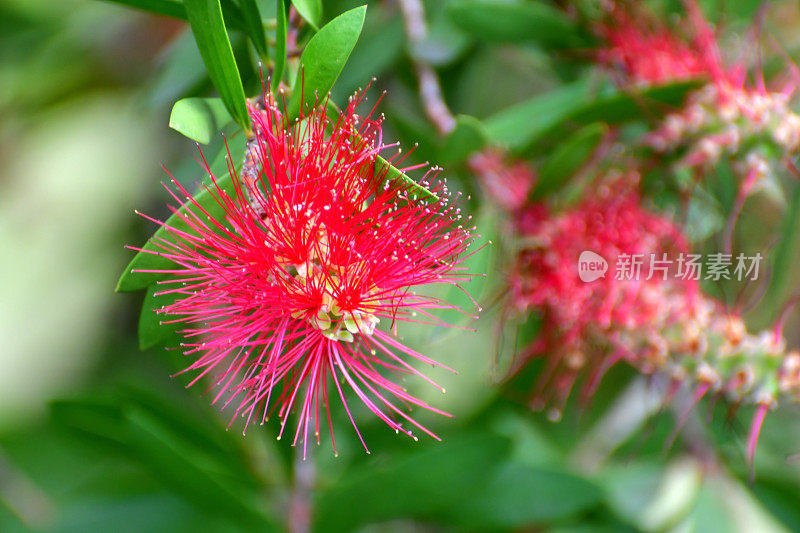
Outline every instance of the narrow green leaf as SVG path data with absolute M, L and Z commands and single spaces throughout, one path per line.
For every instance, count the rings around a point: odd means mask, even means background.
M 134 291 L 146 288 L 160 280 L 168 278 L 169 274 L 134 272 L 138 270 L 157 270 L 174 269 L 175 265 L 171 260 L 162 256 L 146 252 L 157 252 L 162 249 L 154 243 L 158 239 L 170 239 L 169 233 L 162 225 L 141 249 L 148 251 L 139 251 L 125 269 L 118 282 L 116 290 L 122 292 Z M 212 172 L 218 177 L 217 182 L 222 190 L 231 195 L 236 194 L 232 178 L 228 172 L 225 158 L 227 151 L 223 149 L 211 165 Z M 224 218 L 224 209 L 218 203 L 213 195 L 204 188 L 193 197 L 210 215 L 216 218 Z M 229 141 L 230 153 L 233 158 L 237 172 L 241 169 L 244 157 L 245 138 L 240 135 Z M 175 214 L 165 221 L 167 225 L 182 231 L 191 231 L 187 224 L 181 220 L 179 216 Z M 180 213 L 186 213 L 186 204 L 179 209 Z
M 382 184 L 385 181 L 395 182 L 399 181 L 404 188 L 409 192 L 409 196 L 413 199 L 419 199 L 427 201 L 435 201 L 439 198 L 426 188 L 419 184 L 399 169 L 394 166 L 384 158 L 376 154 L 372 178 L 379 178 Z M 328 102 L 326 109 L 327 115 L 330 120 L 335 122 L 339 117 L 341 112 L 334 103 Z M 357 134 L 353 135 L 355 142 L 361 142 L 361 137 Z
M 415 181 L 382 157 L 378 155 L 375 160 L 375 176 L 391 182 L 401 182 L 403 187 L 407 190 L 411 199 L 415 198 L 428 201 L 435 201 L 439 198 L 433 193 Z
M 478 119 L 467 115 L 458 115 L 456 118 L 456 127 L 446 139 L 441 152 L 442 161 L 448 163 L 462 161 L 475 152 L 483 148 L 486 144 L 488 135 L 484 126 Z
M 283 78 L 287 57 L 288 15 L 286 0 L 276 0 L 277 9 L 276 18 L 277 22 L 276 31 L 276 38 L 274 66 L 271 82 L 271 88 L 273 92 L 277 92 Z
M 507 146 L 513 150 L 519 149 L 534 142 L 537 138 L 548 130 L 566 119 L 588 100 L 590 89 L 588 80 L 582 79 L 515 105 L 505 109 L 490 117 L 484 121 L 491 139 L 496 142 Z
M 109 394 L 95 395 L 80 399 L 56 401 L 51 404 L 51 415 L 54 422 L 98 444 L 118 449 L 130 460 L 138 461 L 156 480 L 171 488 L 183 497 L 209 511 L 250 521 L 248 530 L 276 530 L 276 525 L 268 510 L 259 504 L 262 481 L 254 475 L 242 444 L 242 438 L 226 431 L 218 418 L 204 407 L 198 411 L 185 393 L 175 397 L 153 392 L 152 387 L 127 386 L 113 389 Z
M 604 123 L 595 123 L 581 129 L 559 145 L 555 152 L 547 159 L 540 173 L 535 186 L 531 193 L 532 198 L 539 199 L 555 192 L 569 181 L 579 169 L 583 167 L 594 152 L 606 133 L 608 128 Z
M 322 20 L 322 0 L 291 0 L 292 5 L 296 8 L 298 13 L 316 30 L 318 30 Z
M 224 23 L 221 6 L 219 0 L 185 0 L 184 4 L 192 30 L 210 77 L 231 116 L 246 131 L 250 131 L 251 127 L 242 83 Z
M 185 326 L 179 323 L 173 323 L 163 324 L 162 321 L 168 320 L 163 313 L 159 314 L 155 311 L 174 302 L 177 297 L 173 294 L 157 294 L 161 291 L 168 289 L 168 286 L 156 284 L 149 286 L 142 306 L 138 327 L 139 350 L 145 350 L 157 346 L 176 346 L 180 343 L 177 331 Z
M 680 105 L 688 94 L 702 85 L 704 80 L 691 80 L 650 87 L 640 91 L 624 92 L 608 85 L 595 92 L 588 79 L 582 79 L 503 110 L 484 121 L 492 140 L 505 145 L 517 153 L 529 151 L 535 144 L 551 139 L 560 139 L 572 128 L 600 121 L 610 124 L 618 124 L 637 119 L 649 120 L 658 118 Z
M 169 17 L 187 20 L 186 12 L 181 1 L 175 0 L 106 0 L 104 1 L 115 3 Z
M 259 56 L 265 61 L 268 56 L 266 36 L 263 23 L 259 9 L 255 0 L 240 0 L 242 14 L 248 33 Z
M 681 105 L 688 93 L 701 87 L 706 81 L 699 79 L 695 79 L 652 86 L 642 90 L 632 91 L 614 90 L 599 96 L 596 100 L 582 106 L 571 118 L 582 125 L 601 120 L 613 124 L 618 124 L 626 121 L 640 119 L 652 119 L 662 117 L 665 112 L 673 111 Z
M 127 445 L 128 436 L 119 404 L 106 398 L 56 400 L 50 403 L 50 412 L 52 420 L 57 424 L 91 440 L 93 444 L 100 444 L 129 452 Z
M 461 29 L 483 40 L 499 42 L 534 42 L 546 48 L 565 48 L 587 46 L 589 39 L 566 14 L 542 2 L 520 1 L 463 0 L 447 4 L 447 13 L 452 21 Z
M 481 483 L 479 493 L 468 501 L 462 499 L 453 513 L 460 524 L 474 530 L 517 530 L 539 524 L 549 524 L 602 506 L 604 495 L 600 488 L 589 481 L 557 468 L 534 468 L 521 464 L 509 463 L 500 467 Z
M 184 98 L 174 104 L 170 117 L 169 126 L 185 136 L 203 144 L 208 144 L 214 137 L 218 136 L 223 128 L 231 123 L 232 119 L 221 99 L 217 98 Z
M 758 310 L 758 321 L 754 321 L 754 325 L 758 327 L 765 327 L 775 321 L 780 310 L 791 294 L 792 278 L 796 278 L 792 273 L 800 258 L 800 187 L 795 183 L 793 188 L 780 229 L 780 237 L 773 252 L 769 257 L 771 264 L 771 276 L 768 287 L 760 303 Z
M 159 480 L 201 508 L 225 516 L 235 515 L 252 527 L 257 525 L 267 531 L 278 530 L 269 516 L 257 507 L 258 493 L 256 488 L 230 476 L 224 458 L 220 459 L 202 449 L 194 440 L 185 439 L 171 424 L 167 424 L 155 414 L 138 406 L 124 406 L 123 418 L 129 426 L 130 444 L 138 457 Z
M 346 479 L 319 492 L 314 515 L 315 531 L 352 531 L 367 523 L 385 521 L 397 518 L 412 519 L 436 518 L 445 520 L 453 518 L 454 508 L 473 501 L 472 496 L 479 492 L 486 479 L 501 465 L 505 463 L 510 446 L 508 439 L 485 433 L 478 435 L 473 433 L 453 438 L 433 446 L 425 446 L 404 457 L 400 457 L 381 465 L 369 463 L 351 471 Z M 447 480 L 447 490 L 443 490 L 442 480 Z M 371 505 L 362 505 L 367 499 Z M 396 498 L 401 493 L 404 498 Z
M 188 20 L 188 16 L 183 2 L 176 0 L 103 0 L 105 1 L 122 5 L 169 17 L 176 18 L 182 20 Z M 228 0 L 222 7 L 224 17 L 226 26 L 230 29 L 244 31 L 246 28 L 243 15 L 237 6 Z
M 307 106 L 316 104 L 318 100 L 323 100 L 329 92 L 342 70 L 359 37 L 365 18 L 366 6 L 362 6 L 343 13 L 324 26 L 307 44 L 300 59 L 300 67 L 295 81 L 293 93 L 288 103 L 286 116 L 289 121 L 296 119 Z

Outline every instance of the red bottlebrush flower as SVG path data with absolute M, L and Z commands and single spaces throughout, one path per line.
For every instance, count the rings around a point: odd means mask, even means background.
M 265 94 L 266 109 L 249 108 L 255 131 L 241 176 L 234 179 L 236 194 L 228 195 L 213 178 L 208 189 L 225 212 L 224 219 L 214 220 L 178 183 L 174 184 L 187 199 L 187 212 L 178 216 L 192 228 L 187 233 L 166 225 L 170 238 L 158 240 L 159 254 L 177 263 L 160 293 L 173 293 L 177 301 L 158 311 L 184 326 L 184 353 L 195 360 L 186 370 L 199 373 L 192 384 L 209 375 L 216 390 L 213 403 L 236 404 L 235 415 L 264 422 L 275 409 L 281 420 L 280 439 L 291 411 L 298 410 L 293 442 L 303 441 L 304 450 L 310 429 L 320 443 L 320 419 L 326 416 L 333 441 L 329 396 L 339 397 L 363 444 L 346 398 L 352 393 L 392 429 L 413 436 L 413 427 L 438 438 L 406 414 L 404 407 L 414 405 L 446 415 L 413 396 L 391 379 L 393 374 L 410 372 L 437 386 L 408 362 L 413 359 L 434 366 L 444 366 L 403 345 L 396 337 L 397 322 L 425 320 L 442 325 L 431 313 L 452 305 L 414 292 L 413 287 L 440 283 L 457 285 L 470 279 L 460 261 L 473 239 L 468 221 L 434 170 L 423 181 L 439 199 L 427 203 L 416 199 L 404 182 L 387 180 L 386 171 L 375 176 L 376 155 L 387 146 L 382 144 L 380 120 L 359 117 L 355 110 L 362 97 L 352 98 L 337 123 L 328 118 L 322 106 L 288 127 L 270 96 Z M 391 333 L 377 326 L 390 326 Z
M 648 17 L 644 10 L 623 7 L 616 5 L 609 15 L 609 22 L 599 25 L 597 31 L 600 37 L 606 42 L 606 46 L 598 52 L 597 57 L 599 62 L 621 71 L 627 79 L 636 84 L 654 84 L 688 79 L 709 74 L 709 66 L 705 61 L 708 56 L 698 53 L 656 20 Z
M 547 357 L 531 402 L 535 408 L 552 407 L 551 415 L 557 419 L 576 382 L 584 376 L 582 394 L 584 402 L 594 393 L 606 371 L 619 362 L 625 362 L 645 374 L 656 374 L 665 385 L 664 401 L 668 403 L 683 386 L 691 389 L 691 407 L 705 397 L 726 398 L 735 408 L 741 405 L 757 406 L 747 441 L 747 457 L 751 461 L 766 413 L 777 406 L 779 398 L 800 402 L 800 353 L 786 350 L 780 322 L 776 330 L 750 334 L 741 319 L 698 290 L 703 268 L 701 255 L 689 254 L 687 242 L 679 228 L 663 217 L 643 210 L 636 188 L 635 172 L 592 190 L 580 204 L 548 218 L 537 205 L 520 212 L 526 215 L 521 249 L 510 282 L 511 305 L 522 313 L 534 307 L 545 320 L 540 338 L 518 356 L 517 370 L 533 356 Z M 582 279 L 579 262 L 587 252 L 593 261 L 606 261 L 609 269 Z M 637 255 L 641 260 L 639 271 L 635 267 Z M 688 410 L 678 422 L 680 428 Z
M 601 187 L 577 206 L 550 218 L 540 218 L 526 225 L 527 233 L 521 236 L 525 244 L 519 254 L 511 279 L 511 300 L 515 308 L 522 310 L 533 308 L 541 310 L 545 321 L 545 339 L 530 348 L 523 359 L 546 352 L 549 360 L 533 402 L 540 405 L 548 402 L 542 397 L 548 384 L 554 384 L 560 404 L 567 400 L 579 370 L 591 365 L 599 376 L 614 362 L 625 359 L 641 368 L 656 368 L 666 355 L 656 333 L 693 311 L 693 298 L 697 290 L 697 282 L 691 278 L 679 279 L 661 272 L 650 273 L 647 268 L 651 255 L 659 261 L 665 253 L 676 254 L 687 249 L 686 241 L 676 226 L 666 219 L 641 209 L 639 196 L 632 187 L 639 178 L 633 174 Z M 602 277 L 586 282 L 579 277 L 579 261 L 583 252 L 592 252 L 608 262 L 608 269 Z M 619 279 L 616 262 L 637 256 L 648 261 L 634 279 Z M 629 343 L 626 334 L 635 332 L 636 343 Z M 599 356 L 589 352 L 601 346 Z
M 608 46 L 597 54 L 601 62 L 619 67 L 628 82 L 649 84 L 702 76 L 710 82 L 689 95 L 683 108 L 667 116 L 659 126 L 644 136 L 645 144 L 657 152 L 677 156 L 679 166 L 710 169 L 724 156 L 730 163 L 742 181 L 736 207 L 731 214 L 728 231 L 735 222 L 745 199 L 783 165 L 793 169 L 792 159 L 800 150 L 800 116 L 793 111 L 790 100 L 800 81 L 800 70 L 790 62 L 788 72 L 780 86 L 768 89 L 762 72 L 754 72 L 752 84 L 748 77 L 748 65 L 742 61 L 726 65 L 715 34 L 694 0 L 684 0 L 689 38 L 683 39 L 651 16 L 640 6 L 618 7 L 611 11 L 612 22 L 599 29 Z

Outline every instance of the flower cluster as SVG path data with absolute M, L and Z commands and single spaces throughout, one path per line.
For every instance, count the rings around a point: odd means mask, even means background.
M 728 158 L 739 175 L 747 177 L 747 186 L 752 187 L 776 171 L 775 162 L 785 162 L 800 150 L 800 117 L 790 109 L 788 94 L 781 92 L 771 92 L 719 86 L 710 84 L 690 95 L 688 104 L 683 110 L 666 116 L 661 126 L 646 136 L 646 143 L 657 152 L 675 154 L 680 154 L 679 165 L 691 168 L 712 168 L 724 157 Z
M 438 199 L 419 200 L 406 180 L 390 178 L 376 157 L 382 149 L 381 120 L 356 113 L 361 97 L 353 97 L 337 121 L 331 121 L 323 105 L 289 126 L 270 95 L 264 95 L 265 108 L 250 107 L 255 136 L 248 144 L 246 161 L 240 176 L 234 176 L 232 194 L 213 176 L 208 190 L 225 213 L 224 218 L 214 218 L 178 184 L 174 184 L 187 200 L 185 213 L 174 210 L 190 230 L 184 231 L 165 224 L 169 238 L 157 239 L 158 253 L 177 264 L 160 289 L 177 297 L 174 303 L 158 310 L 166 320 L 182 324 L 183 352 L 194 360 L 187 370 L 198 373 L 192 384 L 209 375 L 216 392 L 213 402 L 237 405 L 234 414 L 263 423 L 275 409 L 281 421 L 280 438 L 291 411 L 298 411 L 293 443 L 306 442 L 311 430 L 319 444 L 320 421 L 326 418 L 333 441 L 329 396 L 339 396 L 354 427 L 356 423 L 345 398 L 352 393 L 393 430 L 413 436 L 414 427 L 436 437 L 405 413 L 410 404 L 438 412 L 391 379 L 393 374 L 411 373 L 435 384 L 416 369 L 413 360 L 437 367 L 437 363 L 398 341 L 397 324 L 403 320 L 442 324 L 432 313 L 450 305 L 415 292 L 413 287 L 431 284 L 459 284 L 470 279 L 460 261 L 473 239 L 470 223 L 433 170 L 422 181 Z
M 749 451 L 751 458 L 764 414 L 776 405 L 779 398 L 800 399 L 800 353 L 786 351 L 785 342 L 775 333 L 767 330 L 756 336 L 747 332 L 741 319 L 701 293 L 695 279 L 666 276 L 626 279 L 608 275 L 587 282 L 578 277 L 580 255 L 589 250 L 606 259 L 635 254 L 664 254 L 685 250 L 688 245 L 679 228 L 664 217 L 644 210 L 636 190 L 637 175 L 632 172 L 624 175 L 614 175 L 575 206 L 529 227 L 529 232 L 521 236 L 524 244 L 517 258 L 510 285 L 512 302 L 520 313 L 535 307 L 544 318 L 543 336 L 524 352 L 523 359 L 543 355 L 548 358 L 531 401 L 534 408 L 550 407 L 549 415 L 556 420 L 576 383 L 583 377 L 583 400 L 593 394 L 607 370 L 619 362 L 625 362 L 645 374 L 658 376 L 670 385 L 664 396 L 668 402 L 681 386 L 692 388 L 694 403 L 707 395 L 719 395 L 737 405 L 746 404 L 759 406 L 751 428 Z
M 687 104 L 681 109 L 666 116 L 660 126 L 646 136 L 645 143 L 657 152 L 677 156 L 679 165 L 691 168 L 712 168 L 723 156 L 732 161 L 740 176 L 744 177 L 747 193 L 760 181 L 775 170 L 775 162 L 785 162 L 800 150 L 800 115 L 794 113 L 789 105 L 800 75 L 793 65 L 783 86 L 773 90 L 767 89 L 762 75 L 758 73 L 755 87 L 748 83 L 747 65 L 743 63 L 726 66 L 715 35 L 694 1 L 688 0 L 686 4 L 691 38 L 684 40 L 657 21 L 646 21 L 643 9 L 636 10 L 616 8 L 609 14 L 612 22 L 601 27 L 599 33 L 607 43 L 597 56 L 602 63 L 616 67 L 631 84 L 649 84 L 695 78 L 704 78 L 709 82 L 690 95 Z
M 643 10 L 635 11 L 616 4 L 609 14 L 609 21 L 597 25 L 596 32 L 605 42 L 604 47 L 597 52 L 597 61 L 621 73 L 626 79 L 635 84 L 645 86 L 658 83 L 689 79 L 704 75 L 707 71 L 702 58 L 693 49 L 678 38 L 658 21 L 646 17 L 647 13 Z
M 599 376 L 612 364 L 624 357 L 647 371 L 662 366 L 668 355 L 662 334 L 665 329 L 693 312 L 697 286 L 694 280 L 654 278 L 623 282 L 608 274 L 588 284 L 580 280 L 577 270 L 580 256 L 584 251 L 591 251 L 606 259 L 626 254 L 659 254 L 686 249 L 686 243 L 678 229 L 669 221 L 642 209 L 635 187 L 639 177 L 634 173 L 614 176 L 575 207 L 526 225 L 510 284 L 511 299 L 516 309 L 523 312 L 533 308 L 540 310 L 546 323 L 544 339 L 529 349 L 527 357 L 547 353 L 549 362 L 534 398 L 535 405 L 550 403 L 542 395 L 554 389 L 547 386 L 554 375 L 558 404 L 565 402 L 580 371 L 590 366 Z M 585 394 L 590 394 L 595 380 L 590 379 Z

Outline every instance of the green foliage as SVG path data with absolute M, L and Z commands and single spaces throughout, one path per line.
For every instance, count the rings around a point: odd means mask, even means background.
M 189 138 L 203 144 L 209 144 L 227 125 L 231 123 L 232 119 L 221 99 L 217 98 L 184 98 L 175 103 L 170 116 L 169 126 Z
M 257 52 L 261 58 L 265 60 L 268 56 L 266 36 L 260 12 L 256 0 L 240 0 L 242 12 L 247 26 L 247 32 Z
M 342 70 L 360 35 L 366 12 L 366 5 L 343 13 L 324 26 L 307 44 L 300 59 L 300 64 L 294 84 L 294 90 L 287 105 L 286 116 L 290 122 L 302 114 L 307 106 L 315 105 L 325 99 Z
M 287 33 L 288 19 L 287 2 L 284 0 L 276 0 L 276 39 L 274 67 L 271 80 L 271 90 L 277 91 L 282 81 L 286 63 L 287 55 Z
M 163 324 L 163 320 L 169 320 L 165 315 L 155 312 L 159 309 L 174 302 L 177 297 L 173 294 L 160 294 L 160 292 L 170 289 L 168 285 L 155 284 L 148 287 L 142 306 L 141 313 L 138 324 L 139 349 L 144 350 L 158 346 L 177 347 L 180 342 L 178 332 L 182 327 L 180 323 L 174 324 Z
M 51 407 L 53 417 L 59 424 L 91 442 L 97 442 L 121 452 L 134 459 L 151 474 L 192 503 L 205 511 L 224 517 L 236 516 L 243 524 L 278 531 L 273 518 L 257 504 L 259 483 L 246 463 L 241 461 L 241 451 L 223 428 L 193 413 L 188 416 L 186 412 L 170 406 L 168 397 L 156 395 L 132 388 L 117 390 L 113 398 L 98 397 L 54 402 Z
M 544 532 L 757 531 L 800 531 L 800 464 L 790 454 L 800 437 L 797 412 L 784 404 L 766 418 L 753 481 L 742 455 L 751 409 L 726 420 L 728 407 L 704 400 L 675 442 L 665 449 L 676 424 L 668 412 L 640 413 L 650 397 L 631 393 L 641 378 L 624 365 L 611 370 L 588 406 L 572 395 L 558 425 L 526 407 L 546 368 L 544 360 L 532 360 L 510 377 L 511 355 L 524 353 L 551 324 L 547 315 L 517 312 L 505 298 L 519 243 L 508 238 L 514 219 L 488 203 L 467 162 L 487 147 L 530 166 L 538 177 L 530 198 L 554 207 L 575 197 L 594 174 L 588 165 L 605 139 L 614 142 L 622 159 L 656 120 L 678 107 L 703 79 L 625 90 L 592 65 L 597 2 L 452 0 L 423 2 L 428 33 L 419 43 L 409 41 L 398 3 L 306 0 L 115 0 L 109 2 L 191 23 L 185 26 L 102 5 L 30 0 L 0 5 L 0 106 L 6 150 L 15 160 L 30 126 L 51 122 L 60 106 L 70 104 L 84 111 L 96 92 L 111 94 L 116 128 L 126 132 L 126 106 L 155 125 L 149 150 L 131 146 L 131 158 L 152 169 L 136 197 L 110 172 L 103 197 L 84 226 L 41 232 L 36 221 L 80 219 L 73 193 L 90 194 L 102 186 L 65 173 L 78 160 L 56 144 L 81 130 L 70 125 L 35 143 L 37 157 L 3 169 L 5 197 L 0 215 L 0 243 L 17 269 L 44 280 L 64 269 L 65 248 L 98 274 L 40 298 L 11 282 L 0 301 L 23 291 L 20 308 L 0 307 L 5 325 L 3 399 L 25 424 L 0 418 L 0 531 L 285 531 L 295 486 L 290 442 L 275 440 L 279 424 L 254 420 L 243 437 L 243 421 L 211 401 L 207 377 L 187 392 L 184 387 L 195 375 L 174 374 L 192 362 L 177 349 L 183 324 L 164 324 L 156 310 L 172 302 L 166 273 L 132 271 L 176 269 L 171 259 L 155 254 L 135 253 L 116 289 L 145 293 L 94 302 L 126 257 L 109 243 L 130 242 L 156 253 L 169 231 L 128 215 L 124 227 L 101 218 L 104 208 L 166 214 L 165 225 L 191 231 L 179 214 L 159 210 L 167 197 L 157 186 L 162 162 L 204 210 L 224 217 L 210 184 L 193 144 L 165 131 L 164 117 L 175 131 L 203 145 L 221 190 L 234 194 L 221 133 L 226 134 L 233 166 L 240 170 L 249 122 L 245 98 L 261 95 L 260 67 L 274 90 L 283 82 L 288 120 L 299 118 L 331 91 L 329 113 L 374 77 L 362 116 L 386 89 L 377 113 L 385 112 L 384 140 L 400 140 L 407 159 L 392 166 L 389 152 L 377 158 L 370 176 L 400 182 L 423 201 L 436 198 L 399 168 L 424 163 L 443 166 L 450 190 L 464 193 L 463 214 L 472 215 L 481 235 L 464 265 L 476 277 L 464 287 L 485 310 L 476 321 L 471 297 L 449 284 L 433 293 L 465 310 L 433 313 L 456 329 L 402 323 L 403 341 L 459 371 L 430 402 L 455 416 L 446 418 L 415 409 L 413 415 L 443 439 L 406 440 L 369 416 L 355 397 L 347 399 L 372 454 L 364 453 L 339 401 L 330 401 L 340 457 L 334 458 L 324 428 L 321 446 L 313 449 L 312 529 L 316 531 L 540 531 Z M 795 289 L 800 245 L 800 186 L 773 178 L 745 204 L 741 241 L 769 254 L 763 278 L 746 292 L 753 322 L 769 327 Z M 667 160 L 652 159 L 642 173 L 645 208 L 683 216 L 693 245 L 719 250 L 718 235 L 734 208 L 739 185 L 731 162 L 720 162 L 701 184 Z M 439 78 L 444 99 L 456 118 L 456 129 L 443 136 L 431 125 L 418 83 L 416 61 L 428 62 Z M 758 4 L 700 1 L 720 32 L 750 27 Z M 83 301 L 107 314 L 89 333 L 75 332 L 52 312 L 87 314 Z M 781 37 L 800 22 L 790 9 L 763 23 L 796 61 L 799 49 Z M 86 337 L 77 357 L 85 369 L 70 368 L 62 336 Z M 21 339 L 19 323 L 41 338 L 59 338 L 58 348 Z M 86 255 L 79 243 L 99 241 L 110 253 Z M 41 418 L 42 399 L 55 397 L 48 417 Z M 37 233 L 47 233 L 44 250 L 34 255 Z M 654 3 L 681 14 L 680 1 Z M 39 164 L 53 159 L 61 166 L 40 173 Z M 410 378 L 401 382 L 413 394 L 418 384 Z M 14 191 L 35 184 L 28 198 Z M 438 382 L 444 371 L 424 368 Z M 289 24 L 290 6 L 300 15 Z
M 534 42 L 546 48 L 565 48 L 572 47 L 579 48 L 588 45 L 588 39 L 570 19 L 562 12 L 544 2 L 538 1 L 509 1 L 499 2 L 488 0 L 458 0 L 448 4 L 448 13 L 456 25 L 480 39 L 501 42 Z
M 651 120 L 674 108 L 681 103 L 689 92 L 699 86 L 699 81 L 679 82 L 650 87 L 638 92 L 625 92 L 606 86 L 604 90 L 596 91 L 589 79 L 583 79 L 506 109 L 486 120 L 486 125 L 492 139 L 507 146 L 516 152 L 523 153 L 529 151 L 538 144 L 554 138 L 558 139 L 565 129 L 603 121 L 610 125 L 616 125 L 635 120 Z
M 291 0 L 291 4 L 295 7 L 300 15 L 316 30 L 320 28 L 322 20 L 323 9 L 322 0 Z
M 582 167 L 586 164 L 608 131 L 607 126 L 603 123 L 595 123 L 581 129 L 561 143 L 550 157 L 544 163 L 531 194 L 533 199 L 540 199 L 553 193 L 565 185 L 570 178 Z
M 219 0 L 185 0 L 184 4 L 191 27 L 201 55 L 208 71 L 210 77 L 229 113 L 246 132 L 250 130 L 250 118 L 248 113 L 241 79 L 224 23 L 221 5 Z
M 467 159 L 470 155 L 486 146 L 488 139 L 488 135 L 485 128 L 481 122 L 475 118 L 467 115 L 459 115 L 456 119 L 456 127 L 447 137 L 440 153 L 443 162 L 447 163 L 451 162 L 455 163 Z
M 187 16 L 182 0 L 106 0 L 108 1 L 132 7 L 161 15 L 187 20 Z
M 764 299 L 764 303 L 759 311 L 762 315 L 762 321 L 768 324 L 775 320 L 783 305 L 787 303 L 792 279 L 793 265 L 797 265 L 800 258 L 800 188 L 795 183 L 781 224 L 779 241 L 771 256 L 772 270 L 770 279 Z
M 116 3 L 150 12 L 156 14 L 188 21 L 189 17 L 184 0 L 103 0 L 103 1 Z M 226 26 L 230 29 L 244 31 L 248 28 L 242 12 L 236 4 L 231 0 L 222 0 L 221 9 L 224 16 Z

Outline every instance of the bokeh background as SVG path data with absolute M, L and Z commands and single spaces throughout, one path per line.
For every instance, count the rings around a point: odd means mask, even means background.
M 186 376 L 169 377 L 183 366 L 179 353 L 156 347 L 140 352 L 136 334 L 142 293 L 115 294 L 116 279 L 133 254 L 124 244 L 141 245 L 155 228 L 133 213 L 135 208 L 160 217 L 166 215 L 163 164 L 187 185 L 200 179 L 197 146 L 167 127 L 171 105 L 181 97 L 211 94 L 211 86 L 186 24 L 104 2 L 84 0 L 0 0 L 0 531 L 282 531 L 292 487 L 293 448 L 274 439 L 275 425 L 251 428 L 244 437 L 237 421 L 226 431 L 230 415 L 211 408 L 199 389 L 185 390 Z M 524 324 L 502 322 L 503 224 L 497 211 L 483 202 L 462 161 L 447 166 L 457 187 L 476 195 L 469 207 L 492 246 L 474 260 L 474 269 L 491 273 L 471 288 L 487 309 L 471 331 L 406 328 L 404 340 L 459 371 L 432 373 L 448 388 L 445 395 L 409 381 L 409 387 L 454 415 L 453 420 L 419 414 L 444 440 L 406 441 L 365 416 L 359 418 L 372 452 L 367 456 L 346 424 L 337 426 L 338 459 L 325 443 L 315 453 L 314 530 L 319 531 L 800 531 L 800 452 L 800 410 L 789 405 L 767 418 L 752 482 L 743 451 L 749 412 L 727 421 L 724 406 L 700 405 L 672 446 L 673 414 L 659 410 L 643 378 L 624 368 L 614 369 L 589 408 L 572 406 L 558 424 L 526 408 L 525 380 L 500 388 L 498 369 L 516 344 L 536 333 Z M 451 109 L 483 119 L 573 79 L 586 68 L 577 59 L 519 38 L 507 43 L 502 32 L 480 36 L 459 25 L 443 0 L 425 2 L 432 35 L 418 53 L 437 68 Z M 339 101 L 375 76 L 370 99 L 386 89 L 381 109 L 387 116 L 387 136 L 408 146 L 419 141 L 416 160 L 447 163 L 442 141 L 421 110 L 398 5 L 388 1 L 370 4 L 364 33 L 333 93 Z M 766 25 L 792 57 L 800 57 L 800 9 L 795 1 L 773 2 Z M 758 2 L 705 2 L 708 14 L 743 32 L 754 19 Z M 252 53 L 236 35 L 233 42 L 251 94 L 259 86 Z M 324 2 L 326 20 L 358 3 Z M 264 1 L 261 12 L 274 13 L 274 2 Z M 219 139 L 203 150 L 218 151 Z

